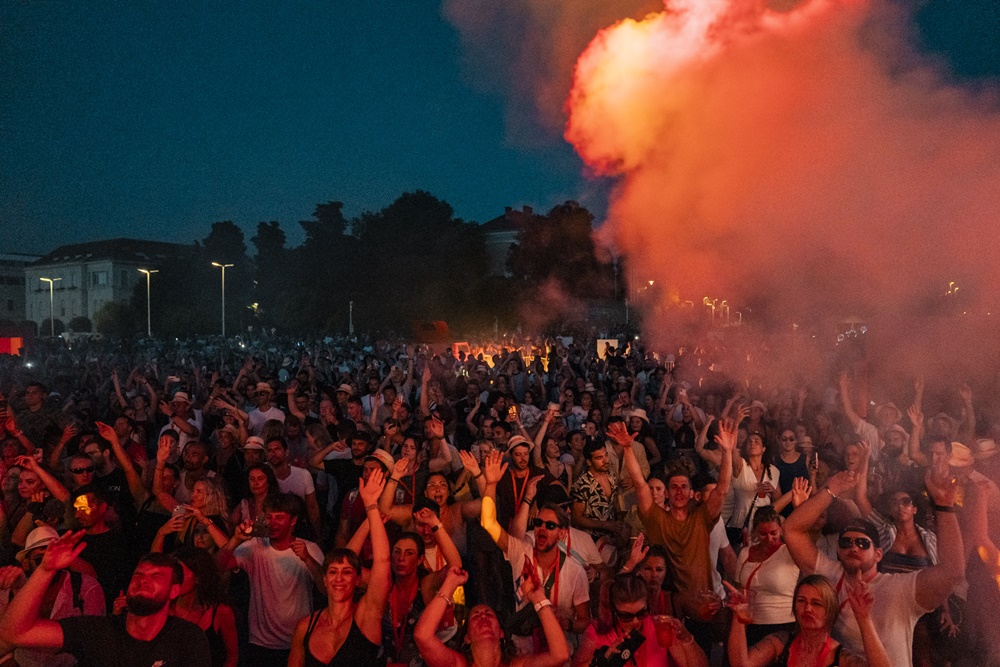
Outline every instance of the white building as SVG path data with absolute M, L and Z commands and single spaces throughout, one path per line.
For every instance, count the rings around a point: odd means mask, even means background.
M 93 323 L 96 314 L 109 302 L 129 302 L 136 284 L 145 281 L 145 276 L 137 270 L 141 268 L 153 269 L 182 255 L 190 247 L 176 244 L 132 239 L 109 240 L 61 246 L 24 269 L 24 291 L 26 299 L 26 318 L 40 325 L 50 316 L 50 284 L 41 278 L 53 279 L 51 308 L 55 319 L 66 325 L 75 317 L 84 316 Z

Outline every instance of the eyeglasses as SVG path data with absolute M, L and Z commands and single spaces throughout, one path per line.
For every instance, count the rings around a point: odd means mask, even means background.
M 71 472 L 75 474 L 93 473 L 95 469 L 94 465 L 81 468 L 71 468 Z
M 540 527 L 544 525 L 547 530 L 555 530 L 561 527 L 558 522 L 548 521 L 544 521 L 540 518 L 536 518 L 531 521 L 533 527 L 536 528 Z
M 840 549 L 848 549 L 854 546 L 861 550 L 867 550 L 872 547 L 872 541 L 866 537 L 857 537 L 853 538 L 845 536 L 839 537 L 838 545 Z
M 624 612 L 615 608 L 613 610 L 616 617 L 619 620 L 626 623 L 636 620 L 641 620 L 645 618 L 649 615 L 649 611 L 648 607 L 645 607 L 634 613 Z

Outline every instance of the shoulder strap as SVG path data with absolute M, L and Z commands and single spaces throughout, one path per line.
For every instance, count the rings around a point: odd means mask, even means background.
M 82 583 L 82 574 L 79 572 L 70 570 L 69 573 L 72 591 L 72 595 L 73 607 L 82 613 L 84 609 L 84 605 L 81 593 Z
M 844 648 L 842 644 L 839 644 L 835 650 L 833 662 L 831 663 L 831 667 L 838 667 L 840 664 L 841 651 Z
M 306 633 L 303 640 L 304 644 L 307 645 L 312 632 L 316 626 L 320 617 L 322 613 L 322 609 L 313 613 L 310 620 Z

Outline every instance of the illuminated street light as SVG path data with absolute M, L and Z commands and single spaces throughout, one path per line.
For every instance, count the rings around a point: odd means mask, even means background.
M 52 278 L 40 277 L 41 281 L 49 283 L 50 299 L 50 336 L 54 338 L 55 337 L 54 328 L 54 282 L 62 280 L 61 278 Z
M 150 289 L 150 282 L 151 274 L 159 272 L 158 270 L 149 270 L 140 268 L 138 271 L 146 275 L 147 289 L 147 337 L 151 338 L 151 322 Z
M 232 264 L 223 264 L 216 262 L 212 262 L 212 265 L 221 269 L 221 300 L 222 322 L 222 337 L 225 338 L 225 323 L 226 325 L 225 316 L 226 312 L 225 307 L 225 269 L 235 266 Z

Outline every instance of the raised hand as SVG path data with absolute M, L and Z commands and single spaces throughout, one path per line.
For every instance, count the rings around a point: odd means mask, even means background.
M 157 448 L 156 459 L 158 464 L 166 464 L 172 453 L 173 446 L 171 437 L 166 436 L 161 436 L 159 439 Z
M 911 405 L 907 410 L 907 414 L 911 422 L 915 428 L 923 428 L 924 417 L 923 415 L 916 405 Z
M 444 588 L 453 590 L 459 586 L 464 585 L 468 580 L 469 576 L 468 572 L 463 569 L 457 567 L 453 567 L 448 570 L 441 588 Z
M 79 430 L 75 423 L 70 422 L 63 428 L 62 437 L 63 442 L 67 442 L 73 438 L 78 434 Z
M 402 458 L 395 462 L 391 475 L 397 481 L 401 480 L 409 471 L 409 460 L 405 458 Z
M 110 443 L 113 445 L 120 444 L 117 434 L 112 426 L 102 422 L 95 422 L 96 426 L 100 435 Z
M 522 573 L 522 582 L 520 588 L 523 597 L 527 599 L 534 604 L 540 601 L 546 597 L 535 566 L 529 557 L 525 555 Z
M 359 479 L 359 493 L 366 507 L 372 504 L 377 504 L 380 496 L 385 485 L 385 476 L 380 468 L 373 471 L 366 482 L 363 478 Z
M 503 456 L 499 451 L 493 450 L 487 456 L 484 462 L 484 472 L 486 483 L 495 485 L 502 478 L 508 467 L 508 464 L 503 462 Z
M 534 498 L 536 495 L 538 485 L 543 478 L 544 480 L 544 475 L 537 475 L 528 479 L 526 483 L 525 496 L 529 498 Z
M 736 446 L 737 438 L 738 422 L 728 419 L 724 419 L 720 421 L 720 429 L 714 440 L 721 450 L 728 452 L 733 452 Z
M 432 416 L 430 421 L 429 436 L 432 438 L 440 439 L 444 437 L 444 423 L 436 416 Z
M 166 522 L 161 527 L 158 532 L 164 535 L 179 533 L 183 526 L 186 516 L 184 515 L 174 515 Z
M 439 517 L 430 509 L 425 507 L 414 513 L 414 519 L 418 524 L 427 526 L 432 528 L 441 523 Z
M 808 479 L 800 477 L 793 478 L 792 489 L 792 504 L 796 509 L 810 497 L 812 489 Z
M 645 545 L 645 539 L 644 535 L 641 531 L 632 543 L 630 554 L 626 564 L 629 569 L 633 569 L 644 560 L 649 550 L 649 547 Z
M 124 591 L 121 589 L 118 595 L 113 602 L 112 611 L 113 615 L 121 615 L 127 608 L 127 597 Z
M 25 582 L 25 574 L 22 568 L 16 565 L 0 567 L 0 590 L 17 590 L 21 588 Z
M 481 471 L 479 463 L 471 453 L 464 450 L 460 450 L 459 455 L 464 468 L 466 470 L 475 477 L 478 477 L 481 473 Z
M 622 447 L 630 447 L 634 439 L 632 435 L 628 432 L 628 428 L 624 422 L 615 422 L 608 425 L 606 433 L 615 443 Z
M 55 572 L 67 568 L 80 554 L 87 545 L 80 540 L 84 537 L 84 530 L 75 532 L 68 532 L 51 542 L 46 548 L 40 568 L 51 572 Z

